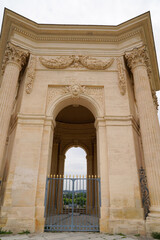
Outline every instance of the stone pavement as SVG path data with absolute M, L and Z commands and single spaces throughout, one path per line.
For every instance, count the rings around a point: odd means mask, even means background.
M 118 235 L 112 235 L 99 233 L 83 232 L 55 232 L 53 233 L 47 233 L 35 234 L 31 234 L 25 235 L 27 234 L 21 235 L 0 235 L 0 240 L 90 240 L 88 239 L 95 240 L 118 240 L 122 239 L 131 240 L 135 239 L 140 240 L 150 240 L 153 238 L 147 237 L 132 236 Z

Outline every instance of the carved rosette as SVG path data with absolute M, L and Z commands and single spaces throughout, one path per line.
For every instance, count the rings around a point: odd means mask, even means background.
M 129 67 L 131 70 L 132 71 L 135 67 L 143 65 L 147 67 L 147 71 L 149 78 L 151 74 L 151 70 L 149 60 L 148 54 L 147 50 L 145 46 L 142 46 L 138 48 L 134 48 L 132 51 L 128 52 L 125 53 L 125 57 L 127 61 L 127 63 Z
M 121 95 L 125 95 L 126 91 L 126 85 L 125 72 L 123 66 L 122 60 L 119 58 L 117 58 L 118 75 L 119 82 L 118 84 L 120 91 Z
M 39 59 L 42 65 L 48 68 L 53 69 L 64 69 L 68 67 L 75 68 L 86 68 L 90 70 L 104 70 L 111 66 L 114 60 L 114 58 L 102 60 L 100 59 L 87 56 L 76 56 L 72 55 L 74 56 L 63 56 L 52 58 L 48 58 L 40 57 Z
M 8 43 L 6 49 L 2 65 L 2 75 L 4 74 L 5 68 L 7 63 L 9 62 L 13 62 L 18 64 L 20 68 L 21 69 L 26 63 L 28 55 L 29 57 L 29 52 L 19 47 L 12 44 L 13 43 Z
M 28 68 L 27 78 L 26 85 L 26 93 L 29 94 L 31 93 L 33 86 L 33 84 L 35 77 L 36 61 L 36 57 L 32 55 L 31 54 L 29 63 Z
M 156 110 L 158 110 L 159 104 L 158 103 L 158 99 L 156 95 L 156 91 L 154 90 L 152 90 L 152 96 L 153 100 Z

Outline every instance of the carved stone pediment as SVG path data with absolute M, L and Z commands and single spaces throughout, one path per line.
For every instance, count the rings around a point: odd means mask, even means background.
M 104 70 L 111 66 L 114 60 L 114 58 L 107 59 L 103 59 L 86 56 L 76 56 L 72 55 L 74 56 L 67 56 L 51 57 L 40 57 L 39 59 L 42 65 L 48 68 L 53 69 L 64 69 L 68 67 L 75 68 L 86 68 L 90 70 Z

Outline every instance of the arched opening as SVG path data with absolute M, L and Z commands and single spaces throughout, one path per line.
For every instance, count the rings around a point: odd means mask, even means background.
M 71 177 L 76 176 L 74 177 L 79 176 L 77 177 L 82 176 L 82 177 L 85 176 L 86 178 L 87 172 L 87 162 L 86 155 L 87 155 L 84 149 L 80 147 L 72 147 L 68 149 L 65 154 L 64 174 L 65 178 L 66 176 L 73 176 Z
M 64 169 L 65 155 L 67 150 L 72 147 L 77 147 L 79 146 L 86 150 L 87 157 L 86 155 L 87 163 L 87 176 L 97 175 L 97 165 L 96 142 L 96 130 L 94 126 L 95 118 L 90 110 L 83 106 L 79 105 L 69 105 L 63 109 L 59 112 L 56 118 L 56 126 L 54 131 L 53 146 L 52 153 L 51 168 L 50 175 L 59 175 L 64 176 Z M 78 161 L 78 153 L 75 157 L 75 161 Z M 72 169 L 70 170 L 76 174 L 76 169 Z
M 47 206 L 46 211 L 47 213 L 45 226 L 48 231 L 54 230 L 59 231 L 99 231 L 99 200 L 98 196 L 99 190 L 99 179 L 96 178 L 97 174 L 97 154 L 96 131 L 94 124 L 95 118 L 91 111 L 87 108 L 81 105 L 74 104 L 74 105 L 65 106 L 57 115 L 55 119 L 56 125 L 54 131 L 52 153 L 51 159 L 50 178 L 48 178 L 48 187 Z

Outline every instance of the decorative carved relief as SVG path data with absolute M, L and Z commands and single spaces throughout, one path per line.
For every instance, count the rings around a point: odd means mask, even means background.
M 126 91 L 126 83 L 125 74 L 122 61 L 120 58 L 117 58 L 118 75 L 119 81 L 118 85 L 120 90 L 120 93 L 123 95 L 125 95 Z
M 47 103 L 48 108 L 50 108 L 50 107 L 54 101 L 60 97 L 66 94 L 70 94 L 73 98 L 77 99 L 83 94 L 90 96 L 98 103 L 100 107 L 104 108 L 104 91 L 103 87 L 85 86 L 81 86 L 81 85 L 77 83 L 73 83 L 75 84 L 64 86 L 51 86 L 48 88 L 48 92 Z M 77 102 L 76 102 L 77 104 L 79 103 Z
M 6 48 L 4 57 L 2 65 L 2 76 L 4 73 L 7 62 L 16 62 L 20 67 L 21 69 L 26 63 L 27 57 L 29 56 L 29 52 L 19 47 L 12 44 L 13 43 L 8 43 Z
M 87 56 L 76 56 L 72 55 L 74 56 L 63 56 L 52 58 L 48 58 L 40 57 L 39 59 L 42 65 L 48 68 L 53 69 L 64 69 L 68 67 L 75 68 L 82 68 L 84 67 L 90 70 L 104 70 L 111 66 L 114 60 L 114 58 L 102 60 L 100 59 Z
M 73 98 L 79 98 L 79 97 L 81 93 L 85 93 L 85 86 L 82 86 L 78 84 L 72 84 L 74 85 L 67 86 L 65 87 L 64 92 L 65 93 L 70 93 L 71 94 Z
M 134 48 L 132 51 L 128 52 L 125 53 L 125 57 L 127 61 L 127 63 L 130 69 L 133 70 L 133 68 L 134 68 L 139 65 L 146 65 L 147 69 L 148 76 L 150 77 L 151 73 L 151 71 L 149 59 L 147 50 L 145 46 L 142 46 L 138 48 Z
M 114 58 L 110 58 L 112 59 L 105 61 L 107 60 L 99 60 L 99 59 L 87 56 L 82 56 L 81 58 L 80 56 L 80 61 L 83 66 L 91 70 L 104 70 L 111 66 L 114 60 Z
M 51 103 L 60 96 L 64 94 L 64 87 L 62 86 L 55 86 L 53 87 L 49 87 L 48 90 L 47 104 L 49 107 L 50 103 Z
M 96 87 L 89 86 L 87 87 L 86 85 L 86 91 L 85 93 L 90 96 L 94 99 L 95 99 L 95 100 L 99 105 L 100 106 L 103 108 L 104 108 L 104 88 L 102 87 L 96 86 L 98 87 L 94 86 Z
M 34 79 L 35 77 L 36 61 L 36 57 L 32 55 L 31 57 L 30 55 L 30 59 L 28 67 L 28 71 L 26 85 L 26 93 L 29 94 L 31 93 L 33 86 Z
M 158 105 L 158 99 L 156 95 L 156 91 L 152 90 L 152 96 L 154 104 L 157 110 L 158 110 L 159 103 Z
M 53 69 L 64 69 L 68 67 L 73 63 L 74 59 L 74 57 L 72 56 L 61 56 L 63 57 L 59 56 L 61 57 L 52 58 L 48 58 L 40 57 L 39 59 L 42 65 L 48 68 Z

